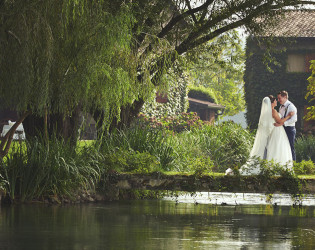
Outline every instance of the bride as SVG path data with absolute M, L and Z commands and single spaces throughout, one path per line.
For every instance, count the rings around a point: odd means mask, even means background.
M 276 98 L 270 95 L 263 99 L 262 103 L 261 110 L 258 127 L 255 138 L 253 147 L 250 153 L 250 158 L 245 165 L 241 166 L 240 173 L 242 175 L 254 175 L 260 173 L 260 167 L 257 163 L 255 164 L 254 158 L 258 158 L 263 159 L 277 163 L 286 168 L 292 171 L 293 167 L 292 155 L 288 138 L 284 129 L 283 126 L 274 127 L 274 123 L 282 123 L 291 117 L 295 112 L 290 112 L 285 118 L 281 118 L 280 115 L 274 108 L 277 104 Z

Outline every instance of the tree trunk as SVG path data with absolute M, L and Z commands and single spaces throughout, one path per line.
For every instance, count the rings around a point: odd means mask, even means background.
M 115 116 L 113 119 L 109 127 L 109 131 L 111 131 L 114 129 L 121 129 L 125 127 L 129 127 L 138 115 L 144 103 L 144 99 L 138 99 L 140 100 L 136 101 L 131 105 L 123 107 L 121 107 L 120 120 L 119 122 Z M 98 137 L 99 138 L 101 138 L 102 134 L 102 130 L 104 119 L 104 113 L 99 110 L 95 112 L 94 111 L 93 116 L 94 118 L 97 123 Z
M 57 136 L 57 138 L 62 138 L 66 140 L 71 140 L 72 143 L 76 144 L 79 136 L 80 118 L 80 110 L 78 106 L 71 116 L 66 116 L 66 117 L 62 114 L 47 114 L 47 117 L 40 117 L 36 115 L 32 115 L 27 118 L 23 123 L 26 135 L 26 136 L 30 137 L 39 136 L 46 136 L 50 137 L 53 136 Z
M 116 121 L 117 126 L 115 127 L 122 129 L 120 128 L 126 127 L 130 127 L 130 126 L 132 123 L 137 117 L 144 103 L 145 102 L 141 99 L 136 101 L 131 105 L 127 106 L 121 108 L 120 121 L 118 122 Z M 114 125 L 113 123 L 110 125 Z

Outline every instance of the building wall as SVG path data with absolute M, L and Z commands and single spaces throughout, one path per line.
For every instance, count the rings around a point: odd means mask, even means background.
M 298 110 L 298 121 L 296 125 L 298 132 L 304 133 L 304 121 L 303 119 L 305 108 L 309 103 L 305 100 L 306 89 L 308 84 L 307 78 L 310 76 L 310 72 L 306 72 L 307 66 L 306 60 L 313 57 L 315 54 L 315 38 L 307 38 L 285 39 L 280 40 L 278 44 L 274 44 L 273 51 L 270 51 L 275 60 L 276 63 L 269 63 L 269 68 L 267 67 L 264 53 L 267 51 L 266 47 L 258 46 L 258 45 L 255 39 L 250 38 L 247 40 L 246 51 L 246 66 L 244 80 L 245 97 L 247 108 L 246 119 L 250 128 L 257 128 L 259 118 L 262 99 L 266 96 L 271 94 L 276 96 L 279 91 L 283 90 L 287 90 L 289 94 L 289 100 L 294 103 Z M 300 60 L 304 65 L 288 65 L 289 58 L 293 55 L 304 58 L 304 60 Z M 294 68 L 302 69 L 304 70 L 292 71 L 288 70 L 289 67 Z M 286 47 L 286 51 L 282 50 Z

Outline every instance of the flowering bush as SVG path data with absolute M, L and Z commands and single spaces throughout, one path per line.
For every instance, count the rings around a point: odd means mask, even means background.
M 148 117 L 143 114 L 140 114 L 139 117 L 138 121 L 140 126 L 150 127 L 156 129 L 164 129 L 173 131 L 178 133 L 186 130 L 190 130 L 194 128 L 200 128 L 204 125 L 207 124 L 211 124 L 208 122 L 202 121 L 196 112 L 191 112 L 189 113 L 182 113 L 177 116 L 165 116 L 160 118 L 152 117 Z

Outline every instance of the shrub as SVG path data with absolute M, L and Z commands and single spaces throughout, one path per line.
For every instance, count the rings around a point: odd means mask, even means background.
M 295 145 L 296 155 L 296 161 L 299 162 L 303 161 L 304 160 L 313 160 L 311 161 L 315 162 L 315 136 L 311 135 L 307 136 L 302 136 L 296 139 Z
M 200 138 L 195 131 L 182 131 L 184 132 L 174 134 L 172 138 L 172 144 L 176 151 L 179 156 L 175 161 L 176 163 L 177 171 L 183 171 L 188 172 L 195 171 L 196 169 L 197 162 L 203 162 L 200 164 L 207 165 L 207 171 L 212 170 L 213 163 L 210 158 L 207 154 L 201 147 L 200 142 Z
M 204 174 L 204 173 L 208 173 L 211 172 L 214 166 L 213 167 L 213 163 L 208 156 L 204 158 L 198 157 L 193 160 L 191 168 L 196 176 L 200 176 Z
M 105 155 L 109 155 L 115 153 L 119 150 L 131 152 L 133 151 L 141 153 L 146 153 L 152 155 L 159 163 L 161 169 L 166 170 L 170 170 L 174 168 L 175 160 L 178 156 L 172 144 L 172 134 L 167 132 L 166 130 L 153 129 L 147 126 L 142 126 L 136 125 L 130 128 L 122 130 L 116 130 L 104 137 L 102 142 L 101 152 Z
M 294 172 L 297 174 L 315 174 L 315 166 L 312 160 L 308 160 L 308 161 L 303 160 L 300 162 L 295 162 L 294 165 Z
M 252 145 L 254 137 L 250 132 L 244 129 L 238 124 L 231 122 L 225 122 L 221 124 L 216 126 L 205 126 L 201 129 L 196 132 L 200 138 L 200 142 L 202 150 L 210 157 L 213 162 L 215 166 L 215 171 L 224 172 L 228 168 L 232 166 L 240 166 L 244 164 L 248 158 Z
M 201 128 L 204 124 L 208 124 L 208 122 L 205 122 L 201 120 L 200 119 L 196 112 L 191 112 L 189 113 L 182 113 L 177 116 L 172 117 L 168 116 L 166 116 L 159 118 L 153 117 L 149 118 L 142 114 L 139 115 L 138 123 L 140 127 L 149 127 L 155 129 L 160 129 L 173 131 L 179 133 L 186 130 L 190 130 L 196 128 Z
M 138 152 L 131 150 L 117 150 L 116 152 L 106 155 L 105 158 L 106 165 L 111 169 L 113 169 L 124 172 L 145 173 L 147 173 L 154 172 L 159 170 L 159 163 L 156 158 L 157 157 L 153 156 L 147 152 Z
M 184 117 L 166 119 L 161 121 L 154 118 L 149 119 L 141 115 L 139 125 L 145 129 L 158 130 L 169 140 L 164 141 L 165 145 L 171 146 L 173 150 L 168 154 L 172 160 L 168 167 L 162 168 L 165 170 L 170 170 L 175 167 L 177 171 L 194 171 L 193 162 L 203 158 L 204 164 L 209 165 L 208 169 L 212 169 L 215 171 L 224 172 L 227 168 L 240 166 L 245 163 L 248 158 L 252 145 L 254 137 L 252 133 L 244 129 L 239 125 L 232 122 L 225 122 L 216 126 L 199 122 L 199 118 L 195 113 L 191 113 L 190 116 L 186 116 L 189 122 L 185 123 Z M 169 125 L 177 119 L 181 121 L 175 126 Z M 171 135 L 169 129 L 173 129 Z M 163 150 L 168 146 L 162 146 Z M 191 126 L 184 126 L 189 125 L 194 124 Z M 158 147 L 156 144 L 154 147 Z

